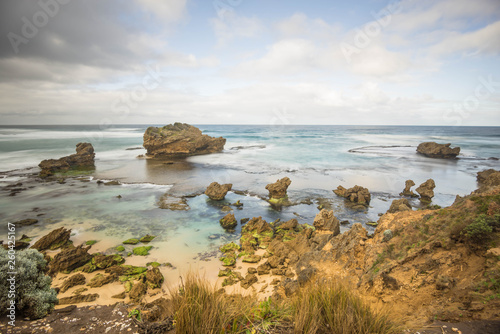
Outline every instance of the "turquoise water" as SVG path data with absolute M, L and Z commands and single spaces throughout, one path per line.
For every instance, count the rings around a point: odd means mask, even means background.
M 417 185 L 432 177 L 436 183 L 434 203 L 444 206 L 452 203 L 456 195 L 466 195 L 476 188 L 475 173 L 488 168 L 500 169 L 500 151 L 500 127 L 300 126 L 234 126 L 203 125 L 199 126 L 206 134 L 228 138 L 223 153 L 192 157 L 172 164 L 136 158 L 143 153 L 142 138 L 146 125 L 124 125 L 102 130 L 95 126 L 0 126 L 0 235 L 6 235 L 6 222 L 27 218 L 38 218 L 41 222 L 32 226 L 20 228 L 18 232 L 37 238 L 60 226 L 71 227 L 75 243 L 93 239 L 100 241 L 92 247 L 94 251 L 111 252 L 123 240 L 148 234 L 159 235 L 152 243 L 154 247 L 148 259 L 170 262 L 179 268 L 186 268 L 214 257 L 219 245 L 238 238 L 239 228 L 233 233 L 223 231 L 218 222 L 225 214 L 221 207 L 240 200 L 244 205 L 242 210 L 232 209 L 237 219 L 261 216 L 268 221 L 298 219 L 300 223 L 312 223 L 319 203 L 327 203 L 340 220 L 350 220 L 341 230 L 347 229 L 355 222 L 377 221 L 379 214 L 385 212 L 403 188 L 405 179 L 413 179 Z M 83 141 L 92 142 L 96 152 L 96 171 L 82 179 L 67 179 L 65 184 L 38 181 L 33 177 L 38 171 L 37 165 L 42 159 L 56 158 L 74 153 L 76 144 Z M 339 185 L 351 187 L 357 184 L 369 188 L 372 194 L 371 206 L 365 211 L 352 211 L 331 191 Z M 267 197 L 265 185 L 287 175 L 293 181 L 288 191 L 290 199 L 295 205 L 276 211 L 260 198 Z M 460 159 L 454 160 L 429 159 L 416 154 L 416 146 L 423 141 L 449 142 L 462 148 Z M 229 192 L 225 203 L 214 203 L 201 194 L 212 181 L 234 184 L 232 189 L 243 191 L 245 195 Z M 190 211 L 174 211 L 159 208 L 157 202 L 164 193 L 178 196 L 192 194 L 188 200 Z M 12 197 L 4 186 L 21 182 L 24 190 Z M 120 186 L 104 186 L 97 183 L 98 179 L 116 179 L 124 184 Z

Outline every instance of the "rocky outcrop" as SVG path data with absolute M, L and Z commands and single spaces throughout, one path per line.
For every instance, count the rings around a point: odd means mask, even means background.
M 72 296 L 61 298 L 59 300 L 59 305 L 76 304 L 86 302 L 92 302 L 99 298 L 99 294 L 88 294 L 86 295 L 80 294 Z
M 78 143 L 76 146 L 76 154 L 56 159 L 43 160 L 39 165 L 41 169 L 40 176 L 44 177 L 53 175 L 56 172 L 63 172 L 72 169 L 85 168 L 89 169 L 91 168 L 95 168 L 95 155 L 93 146 L 89 143 Z
M 420 200 L 424 202 L 431 202 L 431 201 L 434 196 L 433 188 L 434 190 L 435 186 L 435 183 L 433 179 L 428 179 L 428 180 L 420 185 L 416 190 L 420 195 Z
M 225 229 L 234 229 L 237 225 L 237 221 L 234 215 L 235 214 L 229 213 L 219 221 L 221 226 Z
M 435 142 L 426 142 L 419 144 L 417 148 L 417 152 L 425 156 L 432 158 L 455 158 L 460 152 L 460 147 L 450 148 L 451 143 L 445 144 L 439 144 Z
M 232 184 L 224 184 L 222 185 L 216 182 L 212 182 L 207 188 L 205 192 L 205 196 L 206 195 L 212 200 L 219 201 L 224 199 L 228 191 L 232 190 Z
M 393 200 L 390 207 L 388 211 L 390 213 L 394 213 L 404 211 L 408 211 L 412 210 L 412 208 L 408 200 L 404 198 L 402 199 Z
M 284 177 L 284 178 L 278 180 L 274 183 L 269 183 L 271 184 L 266 185 L 265 190 L 266 188 L 269 192 L 269 198 L 279 200 L 287 197 L 287 188 L 291 185 L 291 181 L 288 177 Z
M 338 219 L 333 215 L 333 210 L 329 211 L 323 208 L 316 216 L 313 224 L 316 230 L 323 231 L 327 231 L 332 232 L 334 236 L 338 235 L 340 232 L 340 223 Z
M 493 169 L 489 169 L 484 171 L 480 172 L 477 173 L 477 180 L 479 187 L 479 192 L 487 191 L 488 190 L 495 187 L 500 186 L 500 171 L 497 171 Z
M 414 193 L 411 189 L 415 184 L 413 180 L 406 180 L 405 182 L 405 186 L 404 190 L 400 193 L 401 196 L 418 197 L 418 195 Z
M 66 249 L 55 255 L 52 261 L 49 262 L 48 267 L 48 274 L 51 276 L 55 275 L 58 272 L 69 272 L 77 268 L 82 266 L 88 262 L 92 259 L 92 255 L 87 252 L 91 246 L 84 247 L 82 245 L 70 249 Z
M 79 285 L 83 285 L 87 282 L 86 281 L 84 274 L 78 273 L 65 280 L 60 288 L 60 292 L 63 293 L 65 292 L 69 289 L 75 286 Z
M 370 194 L 369 189 L 356 185 L 354 187 L 347 189 L 339 185 L 336 190 L 333 190 L 334 193 L 339 196 L 345 198 L 351 202 L 360 205 L 364 206 L 368 206 L 370 202 L 371 198 Z
M 213 153 L 222 151 L 225 145 L 226 139 L 221 137 L 215 138 L 202 134 L 201 130 L 188 124 L 182 123 L 177 123 L 159 127 L 149 127 L 144 134 L 143 139 L 143 146 L 147 151 L 146 155 L 153 158 L 170 157 L 183 157 Z
M 39 251 L 49 250 L 53 250 L 69 244 L 70 234 L 71 236 L 71 230 L 68 230 L 62 227 L 52 231 L 48 234 L 44 236 L 35 243 L 31 248 L 37 249 Z

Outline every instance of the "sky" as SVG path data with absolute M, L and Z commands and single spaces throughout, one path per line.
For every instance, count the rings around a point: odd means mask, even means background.
M 2 0 L 0 6 L 0 124 L 169 124 L 177 121 L 195 124 L 308 124 L 500 126 L 500 0 L 411 0 L 395 1 L 363 0 L 359 1 L 309 0 Z

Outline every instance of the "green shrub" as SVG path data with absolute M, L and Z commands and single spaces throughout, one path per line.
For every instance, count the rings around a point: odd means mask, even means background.
M 490 238 L 491 234 L 493 231 L 493 227 L 489 224 L 489 220 L 487 216 L 481 213 L 474 221 L 474 222 L 468 225 L 463 229 L 462 233 L 465 237 L 471 241 L 476 243 L 480 243 Z
M 57 294 L 55 290 L 51 288 L 51 278 L 42 272 L 46 264 L 42 254 L 33 249 L 16 251 L 15 256 L 15 288 L 15 296 L 16 308 L 19 313 L 32 319 L 37 319 L 46 316 L 53 308 L 55 303 L 57 303 Z M 9 253 L 4 249 L 0 247 L 0 288 L 0 313 L 5 312 L 10 304 L 9 293 L 10 284 L 6 284 L 8 279 L 12 276 L 7 273 L 14 271 L 10 269 L 11 261 L 9 264 Z

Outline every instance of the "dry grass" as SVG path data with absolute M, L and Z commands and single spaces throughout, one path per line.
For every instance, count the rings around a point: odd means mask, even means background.
M 323 280 L 311 284 L 301 290 L 293 300 L 294 316 L 294 329 L 295 333 L 313 334 L 313 333 L 350 334 L 382 334 L 399 333 L 400 329 L 393 320 L 390 319 L 388 314 L 383 312 L 375 312 L 356 295 L 341 284 L 335 281 L 327 281 Z

